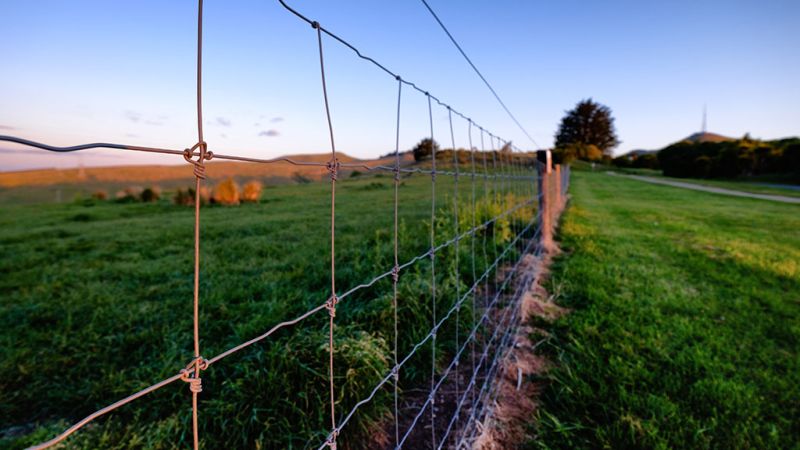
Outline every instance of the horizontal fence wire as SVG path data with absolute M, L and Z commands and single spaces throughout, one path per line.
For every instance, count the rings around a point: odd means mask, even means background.
M 283 157 L 265 159 L 213 153 L 203 138 L 202 119 L 202 23 L 203 1 L 199 0 L 197 19 L 197 143 L 183 150 L 99 142 L 61 147 L 13 136 L 0 135 L 0 140 L 56 153 L 73 152 L 100 148 L 177 155 L 192 165 L 196 183 L 195 188 L 193 323 L 194 358 L 177 373 L 96 411 L 80 420 L 52 439 L 30 448 L 42 449 L 54 446 L 93 421 L 123 406 L 179 380 L 187 382 L 192 394 L 193 448 L 199 448 L 198 396 L 202 391 L 200 374 L 214 364 L 266 339 L 279 330 L 296 325 L 325 309 L 329 312 L 328 338 L 331 430 L 319 448 L 336 447 L 338 436 L 362 406 L 368 404 L 387 383 L 394 378 L 395 426 L 395 448 L 402 447 L 427 409 L 431 411 L 432 443 L 437 449 L 445 446 L 454 427 L 458 427 L 460 413 L 470 393 L 472 399 L 471 412 L 463 428 L 463 433 L 472 432 L 471 424 L 484 417 L 491 378 L 519 318 L 518 304 L 527 286 L 536 280 L 538 273 L 520 273 L 519 268 L 526 255 L 541 256 L 544 248 L 539 244 L 543 234 L 553 232 L 543 228 L 543 216 L 551 213 L 542 210 L 543 200 L 550 194 L 540 189 L 532 196 L 536 182 L 549 175 L 533 157 L 480 126 L 433 95 L 399 76 L 340 37 L 295 10 L 282 0 L 280 5 L 314 27 L 318 41 L 323 92 L 331 142 L 331 159 L 327 162 L 304 161 Z M 286 163 L 291 165 L 320 167 L 329 171 L 331 187 L 331 297 L 294 318 L 277 323 L 263 333 L 207 359 L 201 356 L 199 310 L 201 184 L 206 177 L 206 162 L 214 159 L 266 164 Z M 369 61 L 398 81 L 397 128 L 394 165 L 371 165 L 360 162 L 339 162 L 336 154 L 330 108 L 328 104 L 323 53 L 323 34 L 354 51 L 359 58 Z M 335 246 L 335 189 L 338 172 L 341 168 L 393 172 L 395 176 L 394 207 L 394 266 L 372 278 L 337 295 L 335 268 L 336 257 Z M 394 365 L 362 400 L 357 402 L 337 424 L 333 368 L 334 360 L 334 321 L 337 304 L 361 290 L 366 289 L 389 277 L 393 278 L 394 300 Z M 441 170 L 436 168 L 437 156 L 434 148 L 430 169 L 418 167 L 401 167 L 399 145 L 400 104 L 403 85 L 427 96 L 433 140 L 431 101 L 448 110 L 453 151 L 453 170 Z M 433 316 L 430 330 L 401 360 L 397 353 L 397 281 L 403 271 L 428 258 L 431 262 Z M 429 250 L 410 259 L 402 264 L 398 264 L 398 188 L 401 174 L 429 175 L 431 180 L 431 229 Z M 408 428 L 401 434 L 398 423 L 398 373 L 413 356 L 428 342 L 432 342 L 431 390 Z M 470 239 L 472 259 L 472 285 L 462 294 L 457 287 L 455 301 L 442 317 L 436 317 L 436 253 L 455 246 L 456 259 L 454 267 L 458 281 L 458 254 L 462 241 Z M 458 365 L 468 348 L 471 355 L 470 380 L 461 393 L 456 383 L 457 405 L 443 435 L 437 440 L 434 408 L 438 391 Z M 467 336 L 461 343 L 456 330 L 456 350 L 448 366 L 437 376 L 435 335 L 454 314 L 458 325 L 459 310 L 471 299 L 472 303 L 472 325 Z M 454 176 L 455 187 L 454 196 L 455 234 L 437 245 L 435 241 L 436 199 L 435 182 L 438 175 Z M 498 253 L 495 234 L 499 223 L 532 206 L 537 206 L 536 214 L 526 223 L 514 231 L 509 243 Z M 468 124 L 470 171 L 461 170 L 452 130 L 452 114 L 460 117 Z M 472 227 L 459 233 L 458 203 L 458 179 L 471 180 Z M 480 223 L 476 219 L 477 203 L 476 186 L 482 179 L 484 195 L 490 203 L 502 206 L 500 213 Z M 494 249 L 492 263 L 478 276 L 475 268 L 476 242 L 481 235 L 484 260 L 488 261 L 487 242 L 490 238 Z M 501 317 L 480 352 L 476 353 L 480 328 L 491 323 L 502 302 L 507 301 Z M 569 186 L 569 171 L 567 167 L 556 182 L 564 193 Z M 480 131 L 481 150 L 472 147 L 472 127 Z M 503 293 L 514 279 L 517 287 L 507 300 Z M 482 314 L 476 317 L 478 295 L 485 297 Z M 481 370 L 486 371 L 480 392 L 475 393 Z M 512 151 L 508 153 L 495 150 L 495 143 L 506 146 Z M 500 269 L 507 272 L 499 286 L 496 278 Z M 485 149 L 484 135 L 488 136 L 492 150 Z M 466 436 L 456 436 L 456 442 L 463 442 Z M 481 155 L 481 163 L 476 164 L 476 155 Z M 515 262 L 510 259 L 516 253 L 520 254 Z M 491 167 L 486 156 L 491 154 Z M 518 226 L 508 220 L 510 227 Z

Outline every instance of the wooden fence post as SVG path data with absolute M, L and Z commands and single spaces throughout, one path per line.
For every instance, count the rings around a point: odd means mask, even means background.
M 552 213 L 551 182 L 551 154 L 549 150 L 539 150 L 537 153 L 537 177 L 539 218 L 540 222 L 538 225 L 540 228 L 539 247 L 545 252 L 549 252 L 553 249 L 552 222 L 551 211 Z
M 559 216 L 562 209 L 562 197 L 561 168 L 561 164 L 554 164 L 554 178 L 555 182 L 554 191 L 555 191 L 554 198 L 554 214 L 557 218 Z

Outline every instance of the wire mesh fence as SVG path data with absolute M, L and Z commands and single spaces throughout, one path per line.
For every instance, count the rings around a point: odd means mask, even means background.
M 330 140 L 330 159 L 326 162 L 313 162 L 284 158 L 263 159 L 213 153 L 203 136 L 202 83 L 203 4 L 200 0 L 197 19 L 197 142 L 183 150 L 100 143 L 58 147 L 12 136 L 0 136 L 0 140 L 56 152 L 69 152 L 97 148 L 160 153 L 183 157 L 195 177 L 192 322 L 193 358 L 174 374 L 86 416 L 55 437 L 31 448 L 42 449 L 57 445 L 93 421 L 151 393 L 179 381 L 185 382 L 191 395 L 191 441 L 196 450 L 201 444 L 203 373 L 226 358 L 270 338 L 276 333 L 327 313 L 325 352 L 327 356 L 327 435 L 306 448 L 337 448 L 359 411 L 387 391 L 391 398 L 388 448 L 460 448 L 470 445 L 492 408 L 492 382 L 519 323 L 519 302 L 539 273 L 522 264 L 526 256 L 540 257 L 552 244 L 553 227 L 564 205 L 569 182 L 569 167 L 552 167 L 545 153 L 524 152 L 484 128 L 428 92 L 391 71 L 315 21 L 309 19 L 279 0 L 288 11 L 311 25 L 318 45 L 320 78 Z M 200 288 L 201 266 L 201 189 L 206 179 L 207 162 L 215 159 L 265 164 L 283 163 L 319 167 L 328 173 L 330 191 L 328 295 L 311 308 L 209 358 L 203 356 Z M 394 165 L 342 162 L 338 160 L 326 82 L 323 36 L 344 45 L 394 78 L 397 84 L 397 114 Z M 337 184 L 343 169 L 393 174 L 391 232 L 393 264 L 377 268 L 379 274 L 352 287 L 337 285 Z M 342 304 L 386 281 L 391 282 L 391 307 L 392 321 L 391 364 L 364 397 L 344 407 L 337 365 L 337 312 Z M 412 166 L 402 161 L 399 145 L 404 86 L 426 97 L 431 139 L 441 134 L 448 135 L 452 149 L 439 151 L 432 145 L 430 158 Z M 407 176 L 429 178 L 430 202 L 428 249 L 404 261 L 400 254 L 401 225 L 399 211 L 402 206 L 400 191 Z M 424 334 L 407 345 L 399 315 L 405 295 L 400 292 L 405 276 L 423 283 L 430 321 Z M 467 128 L 468 149 L 458 150 L 454 134 L 454 118 Z M 450 130 L 434 130 L 433 107 L 446 109 Z M 438 203 L 444 189 L 449 190 L 444 204 Z M 420 357 L 429 359 L 423 374 Z

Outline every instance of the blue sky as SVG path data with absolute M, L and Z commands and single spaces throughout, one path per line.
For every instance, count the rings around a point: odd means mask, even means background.
M 708 130 L 731 136 L 750 135 L 768 139 L 800 134 L 800 3 L 796 1 L 607 1 L 429 1 L 433 8 L 540 146 L 549 147 L 563 112 L 587 96 L 612 107 L 621 143 L 617 153 L 637 148 L 658 148 L 700 129 L 703 105 L 708 105 Z M 196 1 L 73 1 L 0 2 L 0 52 L 3 56 L 0 83 L 0 132 L 59 145 L 101 141 L 183 149 L 196 141 L 195 78 Z M 277 1 L 205 1 L 204 102 L 206 140 L 213 151 L 259 157 L 330 151 L 320 83 L 315 31 L 282 8 Z M 494 132 L 523 148 L 533 148 L 463 59 L 419 1 L 308 1 L 288 2 L 396 72 L 423 87 Z M 331 107 L 338 150 L 358 157 L 373 157 L 393 150 L 397 82 L 329 38 L 324 43 Z M 175 158 L 115 151 L 91 151 L 80 156 L 44 154 L 1 144 L 0 170 L 54 166 L 183 163 Z M 424 95 L 405 89 L 402 106 L 401 149 L 408 149 L 429 133 Z M 446 109 L 435 110 L 435 139 L 450 146 Z M 466 122 L 455 120 L 456 146 L 467 147 Z

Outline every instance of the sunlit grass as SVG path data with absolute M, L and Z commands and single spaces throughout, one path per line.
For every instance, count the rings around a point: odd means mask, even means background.
M 532 448 L 796 448 L 800 439 L 800 301 L 800 206 L 728 197 L 642 183 L 600 173 L 574 172 L 572 187 L 573 200 L 559 234 L 566 253 L 555 263 L 551 288 L 561 294 L 557 301 L 573 310 L 549 328 L 553 335 L 546 348 L 557 366 L 549 375 Z

